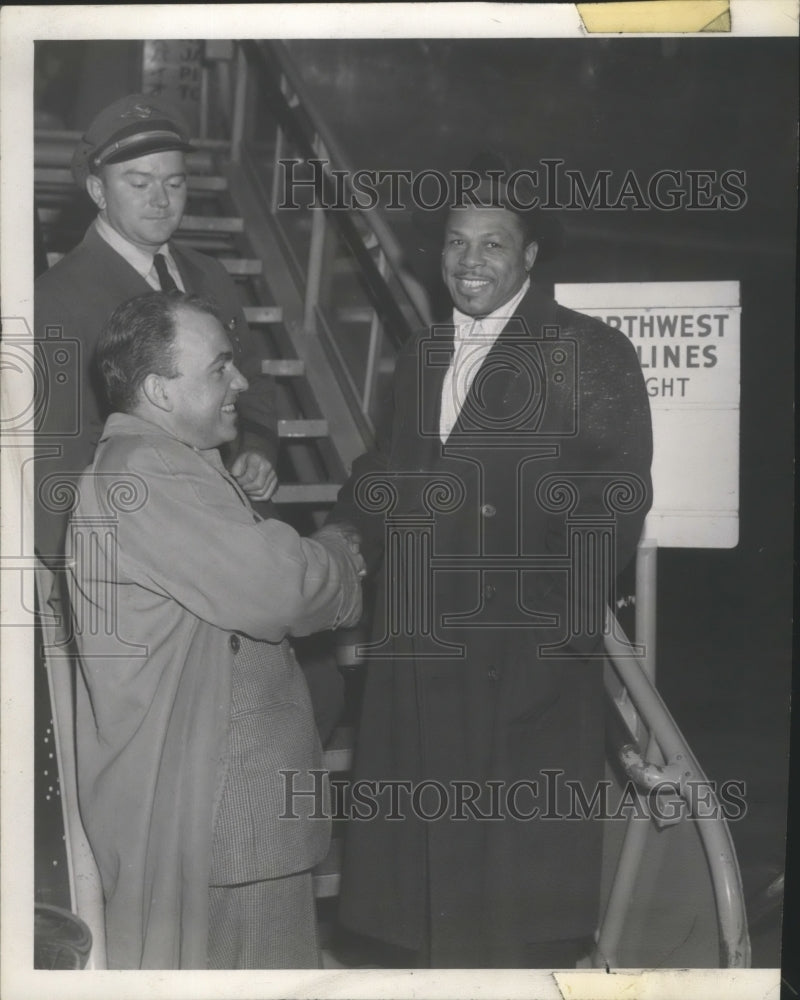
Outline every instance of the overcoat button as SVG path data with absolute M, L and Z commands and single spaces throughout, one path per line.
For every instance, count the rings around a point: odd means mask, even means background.
M 483 517 L 489 518 L 494 517 L 496 513 L 496 509 L 494 505 L 490 504 L 484 504 L 480 510 Z
M 487 676 L 490 681 L 495 682 L 499 679 L 499 673 L 497 669 L 493 666 L 488 668 L 487 672 Z
M 234 653 L 238 653 L 240 649 L 240 640 L 239 635 L 233 634 L 230 637 L 230 647 Z

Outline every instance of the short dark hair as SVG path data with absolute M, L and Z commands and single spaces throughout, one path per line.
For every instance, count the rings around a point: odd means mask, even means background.
M 175 315 L 181 309 L 189 309 L 219 318 L 217 311 L 211 303 L 199 296 L 174 291 L 169 293 L 153 291 L 128 300 L 116 308 L 105 325 L 96 349 L 95 365 L 110 411 L 128 413 L 134 409 L 139 399 L 140 388 L 148 374 L 157 374 L 167 378 L 173 378 L 179 375 L 174 356 L 175 328 Z

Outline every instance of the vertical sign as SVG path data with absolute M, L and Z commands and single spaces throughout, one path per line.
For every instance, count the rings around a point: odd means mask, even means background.
M 194 135 L 199 134 L 203 44 L 202 40 L 150 40 L 144 42 L 143 57 L 143 93 L 164 98 L 182 113 Z
M 732 548 L 738 544 L 740 355 L 740 298 L 738 281 L 714 282 L 612 283 L 556 285 L 555 298 L 563 305 L 596 317 L 627 335 L 636 348 L 650 399 L 654 437 L 653 483 L 654 501 L 645 532 L 662 547 Z

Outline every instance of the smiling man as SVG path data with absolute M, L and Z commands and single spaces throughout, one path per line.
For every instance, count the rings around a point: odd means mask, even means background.
M 260 373 L 261 347 L 247 326 L 235 286 L 219 261 L 171 241 L 183 218 L 187 197 L 187 170 L 184 155 L 191 150 L 187 129 L 177 114 L 163 100 L 136 93 L 116 101 L 98 114 L 74 150 L 71 169 L 76 183 L 87 192 L 99 211 L 80 244 L 34 282 L 34 336 L 58 351 L 58 338 L 71 358 L 68 366 L 58 364 L 44 374 L 52 380 L 45 390 L 39 441 L 41 446 L 35 465 L 37 485 L 36 548 L 45 563 L 61 554 L 69 507 L 63 503 L 64 483 L 74 482 L 91 459 L 106 415 L 91 367 L 93 352 L 104 325 L 115 306 L 149 290 L 178 290 L 201 295 L 215 303 L 232 343 L 237 362 L 250 383 L 240 400 L 240 434 L 226 449 L 226 461 L 242 487 L 255 502 L 267 500 L 277 485 L 274 469 L 277 445 L 273 382 Z M 65 376 L 67 381 L 57 386 L 54 380 Z
M 598 919 L 601 825 L 570 809 L 562 789 L 577 786 L 589 802 L 604 774 L 602 628 L 612 577 L 633 555 L 650 501 L 651 432 L 647 394 L 633 347 L 624 335 L 589 317 L 564 309 L 530 282 L 530 271 L 548 245 L 548 219 L 520 208 L 494 172 L 445 217 L 441 272 L 454 307 L 446 322 L 409 340 L 399 354 L 379 446 L 356 461 L 330 519 L 358 527 L 368 565 L 377 574 L 377 613 L 357 741 L 354 780 L 365 789 L 395 783 L 364 823 L 355 815 L 347 834 L 339 916 L 348 927 L 371 939 L 372 956 L 383 964 L 443 967 L 569 967 L 589 952 Z M 613 497 L 624 483 L 628 502 L 617 510 Z
M 77 776 L 82 817 L 104 884 L 108 968 L 313 968 L 319 965 L 310 868 L 326 854 L 330 832 L 322 793 L 284 817 L 284 771 L 292 772 L 294 787 L 314 787 L 311 772 L 321 766 L 320 746 L 306 684 L 287 638 L 357 622 L 361 609 L 360 580 L 363 565 L 354 534 L 327 527 L 308 539 L 276 519 L 262 520 L 221 460 L 218 448 L 236 437 L 237 406 L 249 384 L 234 363 L 229 339 L 212 307 L 197 297 L 151 292 L 115 309 L 98 346 L 98 374 L 110 411 L 93 462 L 78 483 L 78 499 L 67 540 L 70 598 L 80 659 L 76 701 Z

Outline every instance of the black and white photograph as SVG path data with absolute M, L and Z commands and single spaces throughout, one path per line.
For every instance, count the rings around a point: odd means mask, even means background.
M 798 997 L 800 984 L 790 944 L 798 877 L 787 851 L 793 645 L 794 406 L 797 250 L 798 0 L 652 0 L 609 4 L 307 4 L 7 7 L 2 12 L 2 855 L 2 996 L 7 997 L 542 997 Z

